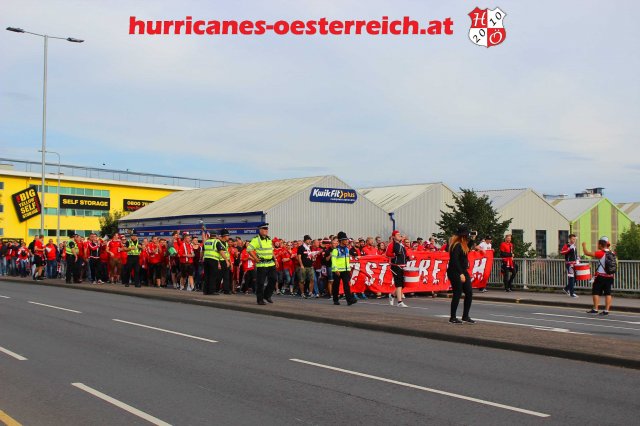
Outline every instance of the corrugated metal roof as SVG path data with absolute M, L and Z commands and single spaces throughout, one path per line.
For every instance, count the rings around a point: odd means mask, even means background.
M 592 208 L 605 198 L 595 197 L 593 198 L 580 198 L 560 199 L 551 201 L 551 205 L 555 207 L 562 214 L 571 221 L 578 219 L 583 214 Z
M 310 187 L 328 176 L 313 177 L 292 179 L 236 185 L 186 191 L 171 194 L 121 219 L 124 221 L 173 216 L 202 215 L 234 213 L 243 213 L 260 211 L 264 212 L 287 199 L 300 191 Z
M 369 188 L 364 188 L 357 190 L 368 199 L 383 209 L 388 212 L 393 212 L 402 206 L 436 186 L 440 183 L 427 183 L 423 184 L 404 185 Z
M 640 202 L 631 202 L 629 203 L 621 203 L 617 204 L 618 208 L 619 208 L 632 219 L 635 223 L 640 224 Z
M 486 195 L 489 199 L 494 208 L 498 211 L 500 211 L 506 207 L 509 204 L 528 191 L 527 187 L 522 189 L 510 189 L 496 190 L 476 191 L 476 194 L 480 197 Z

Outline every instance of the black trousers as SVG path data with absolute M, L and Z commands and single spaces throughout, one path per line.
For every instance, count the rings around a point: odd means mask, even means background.
M 225 294 L 230 292 L 231 288 L 231 281 L 230 270 L 225 261 L 224 260 L 220 261 L 217 261 L 218 267 L 216 276 L 215 281 L 214 291 L 219 292 L 222 288 Z
M 350 286 L 351 272 L 347 271 L 342 271 L 340 272 L 334 272 L 334 282 L 332 288 L 332 294 L 334 302 L 339 301 L 339 291 L 340 283 L 341 281 L 345 298 L 347 301 L 351 301 L 353 296 L 351 295 Z
M 277 280 L 277 274 L 275 266 L 270 266 L 266 267 L 257 267 L 256 277 L 256 291 L 257 301 L 260 302 L 271 297 L 275 289 L 275 285 Z M 267 282 L 265 287 L 265 281 Z
M 89 263 L 90 273 L 92 281 L 96 282 L 100 278 L 99 275 L 99 267 L 100 263 L 101 263 L 99 258 L 95 258 L 91 257 L 89 259 Z
M 133 282 L 136 287 L 140 287 L 140 274 L 139 255 L 128 255 L 126 264 L 123 269 L 123 284 L 128 285 L 131 279 L 131 275 L 133 271 Z
M 71 255 L 67 254 L 66 259 L 66 283 L 71 283 L 73 278 L 74 283 L 79 281 L 79 271 L 77 267 L 77 260 L 75 255 Z
M 462 318 L 468 318 L 470 309 L 472 302 L 472 286 L 470 276 L 465 272 L 465 276 L 466 280 L 463 284 L 460 278 L 460 275 L 456 274 L 447 274 L 453 290 L 453 295 L 451 303 L 451 318 L 455 318 L 457 315 L 457 310 L 462 293 L 465 295 L 463 313 Z
M 204 295 L 212 294 L 216 289 L 216 285 L 219 269 L 219 263 L 217 260 L 210 258 L 205 258 L 203 265 L 204 271 L 204 275 L 202 289 Z
M 503 276 L 503 280 L 505 288 L 505 290 L 512 289 L 513 289 L 513 285 L 512 284 L 516 275 L 518 271 L 518 267 L 515 263 L 512 268 L 508 268 L 503 264 L 502 268 Z

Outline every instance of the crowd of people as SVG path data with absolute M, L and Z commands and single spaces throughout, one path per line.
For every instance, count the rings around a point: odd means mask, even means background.
M 469 316 L 472 294 L 467 255 L 469 250 L 493 250 L 489 235 L 476 244 L 476 235 L 463 226 L 443 246 L 438 246 L 434 238 L 411 240 L 396 230 L 385 241 L 382 237 L 348 238 L 344 232 L 315 239 L 306 234 L 301 240 L 287 241 L 269 237 L 267 224 L 259 228 L 259 235 L 252 240 L 231 237 L 225 228 L 217 234 L 203 229 L 204 241 L 186 232 L 175 231 L 171 238 L 153 237 L 139 239 L 135 232 L 128 237 L 117 233 L 102 238 L 92 233 L 86 238 L 73 234 L 68 241 L 58 244 L 39 235 L 28 245 L 23 241 L 0 242 L 0 275 L 27 277 L 36 280 L 64 278 L 67 283 L 116 284 L 172 288 L 187 291 L 201 291 L 205 294 L 255 294 L 260 305 L 271 301 L 271 294 L 289 295 L 304 298 L 331 298 L 339 305 L 338 286 L 342 281 L 344 297 L 350 305 L 360 299 L 388 297 L 391 305 L 396 302 L 398 307 L 408 307 L 403 299 L 403 268 L 414 252 L 448 250 L 451 256 L 447 273 L 453 293 L 451 323 L 458 323 L 456 312 L 461 295 L 465 294 L 463 321 L 473 323 Z M 381 255 L 389 258 L 396 288 L 394 294 L 367 293 L 351 294 L 349 290 L 350 262 L 367 255 Z M 606 296 L 604 315 L 608 314 L 611 304 L 611 290 L 614 273 L 605 262 L 611 254 L 607 237 L 602 237 L 598 244 L 599 251 L 592 253 L 583 247 L 584 254 L 600 259 L 593 290 L 594 308 L 589 312 L 597 314 L 599 296 Z M 514 259 L 514 247 L 508 234 L 498 249 L 502 262 L 501 271 L 506 292 L 512 291 L 514 278 L 518 271 Z M 576 298 L 574 268 L 578 262 L 575 235 L 571 235 L 569 243 L 561 250 L 567 265 L 568 284 L 563 291 Z

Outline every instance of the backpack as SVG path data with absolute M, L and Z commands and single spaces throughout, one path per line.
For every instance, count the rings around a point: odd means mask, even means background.
M 615 254 L 611 251 L 606 251 L 605 253 L 604 264 L 604 270 L 606 274 L 611 275 L 615 274 L 617 271 L 617 258 Z

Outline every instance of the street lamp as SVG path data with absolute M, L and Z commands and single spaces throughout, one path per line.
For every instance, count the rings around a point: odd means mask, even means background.
M 58 182 L 57 193 L 58 197 L 57 218 L 56 242 L 59 246 L 60 240 L 60 187 L 61 187 L 60 183 L 61 179 L 60 164 L 60 155 L 58 152 L 50 151 L 46 151 L 46 153 L 55 154 L 58 160 Z M 41 150 L 37 151 L 41 153 Z M 44 205 L 43 208 L 44 210 Z
M 43 89 L 43 112 L 42 135 L 42 145 L 41 150 L 42 154 L 41 163 L 42 170 L 41 172 L 42 176 L 41 189 L 41 204 L 42 208 L 40 234 L 44 236 L 44 215 L 45 187 L 45 166 L 46 144 L 46 105 L 47 83 L 47 67 L 48 45 L 48 38 L 64 40 L 75 43 L 82 43 L 84 40 L 68 37 L 57 37 L 30 32 L 17 27 L 8 27 L 5 29 L 12 32 L 29 34 L 45 38 L 44 39 L 44 66 Z

